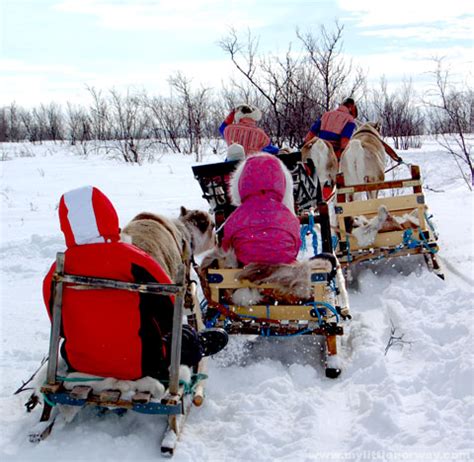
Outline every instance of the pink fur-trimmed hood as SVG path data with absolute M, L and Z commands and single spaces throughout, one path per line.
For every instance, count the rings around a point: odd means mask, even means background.
M 230 192 L 233 204 L 238 206 L 251 197 L 262 196 L 266 195 L 270 198 L 285 205 L 294 214 L 293 182 L 291 174 L 283 163 L 276 157 L 272 155 L 263 153 L 250 156 L 240 163 L 233 175 L 231 181 Z

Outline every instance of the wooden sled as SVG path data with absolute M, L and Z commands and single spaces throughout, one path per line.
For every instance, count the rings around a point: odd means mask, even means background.
M 423 255 L 429 269 L 435 272 L 440 278 L 445 279 L 436 256 L 439 249 L 437 241 L 437 235 L 431 223 L 422 188 L 422 183 L 419 166 L 414 165 L 410 166 L 411 177 L 406 179 L 345 186 L 343 174 L 338 174 L 337 178 L 335 211 L 338 231 L 338 243 L 335 250 L 340 262 L 350 274 L 349 267 L 360 262 L 418 254 Z M 381 205 L 384 205 L 392 217 L 402 217 L 411 213 L 419 224 L 410 228 L 387 231 L 379 231 L 372 243 L 368 245 L 360 245 L 358 240 L 352 235 L 354 218 L 362 216 L 368 219 L 376 216 Z M 381 197 L 376 199 L 358 200 L 350 201 L 351 196 L 356 193 L 364 193 L 370 191 L 392 190 L 396 191 L 405 188 L 411 188 L 413 193 L 406 193 L 392 197 Z
M 321 335 L 325 337 L 325 372 L 327 377 L 334 378 L 340 376 L 341 370 L 337 357 L 338 343 L 338 337 L 343 335 L 342 318 L 341 309 L 339 303 L 339 292 L 336 286 L 334 263 L 330 269 L 314 270 L 311 275 L 312 296 L 307 300 L 283 300 L 276 295 L 278 291 L 276 286 L 269 284 L 254 284 L 247 281 L 237 281 L 236 276 L 240 269 L 208 269 L 205 273 L 201 273 L 201 281 L 207 304 L 204 317 L 208 327 L 214 326 L 223 328 L 230 334 L 240 334 L 285 337 L 299 335 Z M 249 306 L 239 306 L 232 303 L 230 294 L 238 288 L 257 288 L 265 294 L 265 303 Z
M 269 284 L 257 285 L 246 281 L 238 282 L 235 277 L 239 269 L 209 269 L 203 273 L 199 271 L 201 283 L 206 300 L 205 319 L 207 327 L 215 326 L 224 328 L 229 334 L 246 334 L 283 337 L 297 335 L 323 335 L 325 339 L 325 371 L 327 377 L 336 378 L 342 371 L 337 357 L 338 337 L 343 335 L 341 308 L 338 301 L 339 293 L 335 277 L 337 261 L 334 257 L 334 266 L 328 271 L 314 271 L 311 276 L 312 296 L 309 300 L 282 300 L 275 296 L 277 288 Z M 294 184 L 293 193 L 296 213 L 303 225 L 319 223 L 321 228 L 322 251 L 330 254 L 333 253 L 327 203 L 323 202 L 320 185 L 314 183 L 303 164 L 300 152 L 277 155 L 291 172 Z M 219 231 L 222 225 L 233 210 L 228 188 L 231 174 L 239 163 L 235 161 L 193 167 L 195 178 L 199 181 L 204 197 L 209 203 L 215 215 L 216 227 Z M 239 306 L 229 303 L 229 292 L 243 288 L 256 288 L 265 292 L 268 296 L 265 304 L 246 306 Z
M 112 410 L 123 412 L 130 410 L 146 414 L 158 414 L 167 416 L 168 422 L 167 428 L 161 440 L 161 454 L 172 456 L 192 404 L 201 406 L 204 396 L 204 381 L 190 385 L 181 383 L 179 378 L 181 347 L 182 322 L 185 305 L 184 300 L 187 293 L 184 264 L 179 270 L 176 284 L 144 283 L 134 283 L 108 279 L 79 276 L 64 273 L 64 253 L 57 253 L 56 272 L 53 277 L 52 295 L 54 301 L 53 308 L 46 382 L 41 389 L 44 399 L 44 406 L 39 423 L 29 432 L 29 441 L 38 442 L 48 437 L 56 421 L 56 426 L 64 424 L 73 419 L 62 417 L 60 409 L 62 404 L 70 408 L 78 406 L 73 415 L 86 406 L 93 406 L 102 410 Z M 62 377 L 58 377 L 58 355 L 60 338 L 63 284 L 80 285 L 82 290 L 104 288 L 152 294 L 171 295 L 175 296 L 173 319 L 170 372 L 168 388 L 160 399 L 154 399 L 151 392 L 143 391 L 137 392 L 130 396 L 122 396 L 119 390 L 110 389 L 96 393 L 91 386 L 81 384 L 67 389 Z M 206 358 L 202 359 L 195 371 L 195 377 L 202 375 L 206 372 Z M 203 324 L 197 303 L 194 315 L 199 317 L 198 327 Z M 195 288 L 190 295 L 196 300 Z

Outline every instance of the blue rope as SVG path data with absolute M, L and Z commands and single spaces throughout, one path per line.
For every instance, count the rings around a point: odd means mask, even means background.
M 311 233 L 312 237 L 312 246 L 314 255 L 318 255 L 318 236 L 316 231 L 314 227 L 315 222 L 314 221 L 314 215 L 310 213 L 308 221 L 309 220 L 308 224 L 302 225 L 300 229 L 301 245 L 300 250 L 304 252 L 307 250 L 306 241 L 306 235 Z
M 421 236 L 421 240 L 416 239 L 413 234 L 413 230 L 409 229 L 405 230 L 403 234 L 403 243 L 407 248 L 412 249 L 422 246 L 426 249 L 431 253 L 437 253 L 437 248 L 431 248 L 427 240 L 424 236 L 420 228 L 418 228 L 419 235 Z
M 72 382 L 83 382 L 102 381 L 106 379 L 102 377 L 72 377 L 56 376 L 57 381 Z
M 56 403 L 51 401 L 50 401 L 45 393 L 42 393 L 44 401 L 49 405 L 52 407 L 56 406 Z
M 317 306 L 321 306 L 327 309 L 332 312 L 335 316 L 336 318 L 336 322 L 339 322 L 339 315 L 335 307 L 328 303 L 319 301 L 312 301 L 314 302 L 309 302 L 304 305 L 309 306 L 313 306 L 314 311 L 316 314 L 318 318 L 318 322 L 320 326 L 321 326 L 324 321 L 321 316 L 317 308 Z
M 194 391 L 196 387 L 199 382 L 208 378 L 208 374 L 198 373 L 192 375 L 191 380 L 190 382 L 187 382 L 182 379 L 179 382 L 180 385 L 183 386 L 185 395 L 186 394 L 192 394 Z
M 215 326 L 217 321 L 220 316 L 221 313 L 219 311 L 211 320 L 207 320 L 205 324 L 206 328 L 211 328 Z

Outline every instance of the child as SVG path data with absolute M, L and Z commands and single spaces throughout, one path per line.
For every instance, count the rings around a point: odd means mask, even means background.
M 293 183 L 290 172 L 277 157 L 264 153 L 260 153 L 246 158 L 238 167 L 231 179 L 230 191 L 233 204 L 239 207 L 229 217 L 224 226 L 224 234 L 222 245 L 224 250 L 233 249 L 240 264 L 246 265 L 250 263 L 275 264 L 290 264 L 295 262 L 301 244 L 300 233 L 300 224 L 294 212 Z
M 279 148 L 270 144 L 270 139 L 262 128 L 257 127 L 257 122 L 261 119 L 262 115 L 260 110 L 248 104 L 240 104 L 234 109 L 229 114 L 219 128 L 221 134 L 229 146 L 235 143 L 242 145 L 246 155 L 254 154 L 263 151 L 275 154 L 279 153 Z
M 65 284 L 62 300 L 62 314 L 61 335 L 64 339 L 61 352 L 70 369 L 89 374 L 126 380 L 134 380 L 147 376 L 158 378 L 167 378 L 170 357 L 171 335 L 174 306 L 169 296 L 145 294 L 112 289 L 79 290 L 69 284 Z M 87 186 L 64 193 L 59 204 L 59 217 L 67 248 L 65 252 L 65 270 L 67 274 L 114 279 L 127 282 L 145 283 L 150 282 L 171 283 L 170 278 L 154 259 L 139 248 L 121 241 L 118 217 L 114 207 L 107 197 L 96 187 Z M 196 365 L 202 357 L 215 353 L 224 347 L 227 342 L 227 334 L 222 329 L 198 332 L 185 324 L 183 328 L 181 363 L 190 366 Z M 43 295 L 48 314 L 52 318 L 52 284 L 56 267 L 54 263 L 43 282 Z

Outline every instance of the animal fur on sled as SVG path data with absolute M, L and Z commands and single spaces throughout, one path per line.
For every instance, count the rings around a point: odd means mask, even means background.
M 246 280 L 257 285 L 264 284 L 270 284 L 275 287 L 277 296 L 287 300 L 306 300 L 311 298 L 312 292 L 311 274 L 315 269 L 327 272 L 332 272 L 332 263 L 327 259 L 321 257 L 306 261 L 298 261 L 292 264 L 280 264 L 274 265 L 251 263 L 236 274 L 236 278 L 240 281 Z M 238 268 L 238 263 L 233 250 L 225 251 L 220 248 L 216 248 L 205 256 L 199 270 L 205 272 L 208 268 Z M 241 288 L 234 291 L 232 295 L 232 302 L 237 305 L 248 306 L 259 304 L 265 297 L 258 288 Z M 340 264 L 337 261 L 336 270 L 336 281 L 340 294 L 341 313 L 344 317 L 349 315 L 349 303 L 344 278 Z
M 379 232 L 400 231 L 410 228 L 415 228 L 419 225 L 419 221 L 416 208 L 413 212 L 401 216 L 391 215 L 385 205 L 381 205 L 376 216 L 370 219 L 368 219 L 363 215 L 355 217 L 353 225 L 354 227 L 351 234 L 357 239 L 359 246 L 365 247 L 373 244 L 377 235 Z
M 147 212 L 143 212 L 134 217 L 123 230 L 122 237 L 143 250 L 154 258 L 174 282 L 178 268 L 184 259 L 189 263 L 192 255 L 198 255 L 212 248 L 215 243 L 214 225 L 211 216 L 206 212 L 195 210 L 188 210 L 184 207 L 181 207 L 179 218 L 175 219 L 170 219 L 163 216 Z
M 307 261 L 298 261 L 292 264 L 265 265 L 256 263 L 252 263 L 243 268 L 236 276 L 239 281 L 246 280 L 255 284 L 272 284 L 283 298 L 288 297 L 304 300 L 310 299 L 312 295 L 311 273 L 315 270 L 325 271 L 329 273 L 333 270 L 331 261 L 324 258 L 317 258 Z M 345 286 L 345 282 L 341 266 L 337 260 L 336 269 L 336 281 L 340 294 L 341 314 L 344 316 L 350 316 L 348 296 Z M 237 296 L 241 305 L 247 305 L 255 304 L 256 293 L 256 289 L 249 289 L 248 293 L 243 292 Z M 245 299 L 246 295 L 250 299 Z

